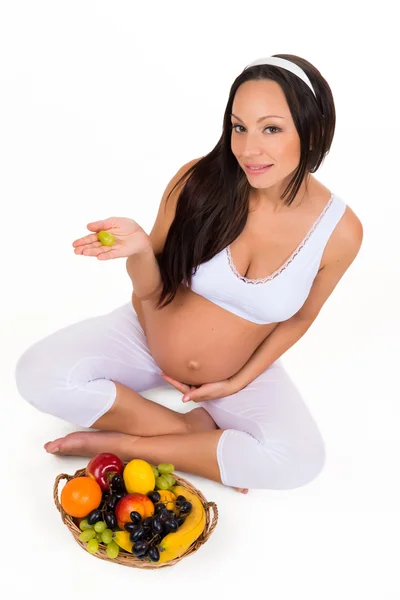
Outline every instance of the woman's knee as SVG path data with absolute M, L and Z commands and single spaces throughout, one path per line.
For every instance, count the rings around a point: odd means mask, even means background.
M 114 381 L 104 378 L 91 378 L 86 372 L 85 361 L 77 361 L 75 366 L 64 360 L 55 353 L 52 360 L 43 360 L 43 347 L 30 347 L 18 360 L 15 370 L 15 377 L 17 388 L 22 398 L 39 410 L 80 426 L 89 427 L 103 414 L 111 407 L 115 399 L 116 389 Z M 79 363 L 83 363 L 83 372 L 78 376 L 74 375 Z
M 315 479 L 322 470 L 325 462 L 325 446 L 321 437 L 316 434 L 313 440 L 309 439 L 300 443 L 277 441 L 260 441 L 250 434 L 242 431 L 227 429 L 220 439 L 217 450 L 217 457 L 220 469 L 221 479 L 224 484 L 231 487 L 244 487 L 256 489 L 292 489 L 303 486 Z
M 17 388 L 20 396 L 32 405 L 36 406 L 38 402 L 45 392 L 44 387 L 46 379 L 45 374 L 44 358 L 36 345 L 26 350 L 19 358 L 16 364 L 15 371 L 15 379 Z
M 287 459 L 281 462 L 276 472 L 276 478 L 275 483 L 278 489 L 294 489 L 308 484 L 315 480 L 322 471 L 326 461 L 326 452 L 325 445 L 322 439 L 319 439 L 313 443 L 298 447 L 292 447 L 288 453 Z

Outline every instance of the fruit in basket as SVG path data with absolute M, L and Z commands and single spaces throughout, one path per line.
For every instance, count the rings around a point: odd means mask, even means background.
M 107 526 L 105 522 L 103 521 L 99 521 L 94 524 L 93 529 L 97 532 L 95 533 L 100 533 L 100 534 L 107 529 Z
M 159 473 L 157 467 L 153 465 L 150 462 L 150 464 L 156 479 L 159 475 Z
M 160 497 L 160 501 L 155 506 L 155 512 L 153 516 L 142 519 L 139 523 L 136 519 L 125 524 L 124 531 L 113 532 L 113 540 L 122 548 L 131 553 L 139 559 L 157 563 L 164 563 L 182 555 L 199 536 L 204 529 L 206 519 L 204 508 L 199 498 L 181 486 L 176 486 L 174 497 L 175 510 L 169 509 L 164 504 L 173 501 L 169 500 L 171 492 L 166 491 L 164 501 Z
M 128 552 L 132 553 L 132 549 L 133 543 L 130 539 L 130 533 L 127 531 L 118 531 L 113 534 L 113 539 L 119 547 L 120 547 Z
M 164 474 L 162 477 L 167 481 L 169 485 L 169 489 L 171 489 L 176 483 L 176 481 L 174 477 L 170 474 Z
M 100 508 L 96 508 L 87 515 L 87 521 L 90 526 L 94 526 L 94 524 L 102 519 L 102 512 Z
M 157 564 L 161 564 L 174 559 L 182 555 L 201 534 L 204 529 L 206 521 L 206 514 L 202 503 L 196 494 L 181 486 L 174 486 L 173 493 L 177 496 L 177 500 L 182 494 L 187 502 L 180 501 L 180 511 L 184 514 L 188 513 L 182 525 L 174 532 L 169 533 L 163 538 L 158 546 L 160 553 L 160 558 Z
M 162 475 L 169 474 L 173 472 L 175 468 L 173 464 L 169 463 L 160 463 L 157 467 L 158 472 Z
M 88 523 L 87 519 L 81 519 L 79 523 L 79 527 L 81 531 L 88 530 L 86 529 L 90 529 L 93 527 Z
M 172 492 L 169 490 L 158 490 L 158 493 L 160 497 L 158 501 L 164 503 L 167 509 L 175 511 L 176 507 L 175 505 L 176 495 Z
M 155 484 L 156 489 L 161 490 L 159 489 L 165 490 L 170 489 L 175 485 L 176 481 L 172 474 L 175 468 L 172 463 L 160 463 L 155 469 L 158 474 L 156 477 Z
M 132 459 L 125 467 L 123 471 L 123 478 L 126 489 L 128 493 L 136 493 L 147 494 L 155 488 L 155 476 L 150 463 L 141 459 Z
M 111 541 L 108 545 L 107 543 L 106 551 L 109 558 L 113 559 L 117 558 L 117 557 L 119 553 L 119 546 L 113 541 Z
M 154 504 L 158 502 L 160 499 L 160 495 L 159 491 L 151 491 L 153 492 L 149 492 L 147 495 Z
M 100 453 L 91 459 L 88 464 L 85 471 L 85 475 L 94 479 L 100 486 L 103 491 L 108 490 L 115 475 L 121 475 L 124 469 L 124 465 L 121 459 L 113 453 Z
M 84 531 L 79 535 L 79 540 L 85 542 L 87 542 L 96 537 L 96 533 L 94 529 L 91 528 Z
M 146 495 L 138 493 L 126 494 L 122 499 L 120 499 L 115 508 L 115 514 L 118 525 L 122 530 L 124 528 L 124 524 L 132 520 L 131 517 L 131 512 L 138 512 L 143 519 L 154 514 L 154 504 Z
M 117 521 L 115 513 L 112 511 L 106 511 L 104 514 L 104 519 L 107 526 L 109 528 L 113 530 L 117 527 Z
M 94 554 L 98 551 L 99 545 L 98 541 L 94 538 L 90 540 L 89 540 L 87 544 L 87 549 L 90 553 Z
M 164 476 L 159 476 L 156 480 L 155 484 L 158 491 L 161 490 L 166 490 L 170 487 L 169 483 L 165 478 Z
M 107 510 L 113 511 L 114 510 L 117 503 L 120 498 L 116 494 L 112 493 L 113 494 L 107 494 L 103 495 L 103 501 L 105 502 Z
M 112 541 L 113 537 L 113 533 L 111 529 L 105 529 L 101 534 L 101 539 L 104 544 L 108 544 Z
M 123 478 L 121 474 L 115 474 L 111 481 L 111 489 L 116 493 L 126 493 L 125 484 L 124 486 Z
M 148 552 L 148 556 L 151 562 L 158 562 L 160 557 L 160 553 L 157 547 L 150 547 Z
M 86 516 L 100 505 L 102 498 L 102 494 L 100 486 L 94 479 L 85 476 L 70 479 L 65 485 L 61 492 L 60 501 L 63 510 L 69 515 L 76 518 L 81 518 Z

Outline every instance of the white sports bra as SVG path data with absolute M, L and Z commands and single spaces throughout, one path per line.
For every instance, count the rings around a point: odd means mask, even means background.
M 329 201 L 300 244 L 280 268 L 264 279 L 249 279 L 239 274 L 233 262 L 229 246 L 225 248 L 208 261 L 202 264 L 192 272 L 191 290 L 223 308 L 249 321 L 260 324 L 266 324 L 285 321 L 297 313 L 306 300 L 319 269 L 324 249 L 332 233 L 345 211 L 347 205 L 340 197 L 332 193 Z

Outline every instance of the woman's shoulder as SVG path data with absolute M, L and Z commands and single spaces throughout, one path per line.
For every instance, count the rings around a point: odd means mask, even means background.
M 177 174 L 177 175 L 180 174 L 181 176 L 186 173 L 189 169 L 196 165 L 203 157 L 203 156 L 191 160 L 185 163 L 179 170 Z

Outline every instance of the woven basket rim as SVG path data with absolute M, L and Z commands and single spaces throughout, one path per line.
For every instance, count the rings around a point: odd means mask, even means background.
M 204 530 L 188 549 L 180 556 L 173 560 L 160 564 L 155 563 L 148 560 L 143 560 L 139 559 L 132 554 L 120 548 L 118 557 L 114 559 L 109 558 L 106 552 L 106 547 L 101 544 L 98 551 L 91 555 L 97 558 L 130 567 L 152 569 L 158 569 L 175 565 L 184 558 L 196 552 L 207 541 L 217 525 L 218 519 L 218 509 L 216 503 L 212 501 L 207 501 L 203 493 L 187 480 L 173 472 L 172 474 L 175 479 L 177 484 L 188 489 L 192 493 L 196 494 L 202 503 L 205 511 L 206 519 Z M 53 488 L 53 496 L 54 502 L 61 516 L 62 521 L 70 531 L 77 543 L 87 552 L 87 544 L 79 540 L 79 536 L 81 532 L 75 519 L 66 513 L 61 506 L 59 499 L 59 485 L 62 480 L 66 478 L 66 482 L 77 477 L 85 475 L 85 467 L 75 471 L 73 475 L 62 473 L 56 477 Z M 213 516 L 211 519 L 211 507 L 213 510 Z M 124 461 L 125 466 L 129 461 Z

